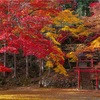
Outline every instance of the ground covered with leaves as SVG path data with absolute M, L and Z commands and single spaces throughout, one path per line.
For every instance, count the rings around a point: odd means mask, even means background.
M 13 100 L 100 100 L 100 91 L 98 90 L 86 90 L 70 89 L 66 89 L 50 88 L 41 88 L 25 87 L 20 87 L 18 88 L 13 89 L 2 91 L 0 91 L 0 100 L 8 100 L 6 99 Z

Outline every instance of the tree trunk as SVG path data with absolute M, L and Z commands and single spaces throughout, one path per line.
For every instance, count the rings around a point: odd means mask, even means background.
M 39 74 L 40 79 L 39 83 L 40 87 L 43 87 L 43 82 L 44 84 L 43 80 L 44 82 L 43 78 L 42 74 L 43 75 L 44 68 L 44 64 L 42 59 L 40 59 L 39 62 L 39 69 L 40 67 Z
M 16 54 L 14 54 L 14 77 L 16 77 L 16 70 L 17 66 L 16 63 L 17 65 L 16 60 Z
M 30 66 L 31 69 L 32 65 L 32 56 L 30 56 L 30 62 L 29 60 Z
M 68 58 L 68 64 L 70 68 L 70 71 L 72 69 L 71 64 Z
M 5 51 L 4 54 L 4 66 L 6 66 L 6 56 L 7 56 Z M 3 72 L 3 76 L 5 77 L 5 72 Z
M 4 66 L 6 66 L 6 64 L 7 54 L 8 53 L 4 52 Z M 6 47 L 6 40 L 4 40 L 4 47 Z M 5 77 L 5 72 L 3 72 L 3 76 Z
M 28 70 L 29 72 L 28 67 L 29 67 L 28 64 L 28 56 L 26 56 L 26 78 L 28 78 L 29 74 L 29 73 Z

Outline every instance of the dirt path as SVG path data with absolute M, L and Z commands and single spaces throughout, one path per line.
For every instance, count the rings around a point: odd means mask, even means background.
M 39 89 L 35 89 L 30 87 L 24 88 L 25 87 L 21 87 L 19 88 L 10 90 L 0 91 L 0 100 L 100 100 L 100 90 L 85 90 L 69 89 L 42 89 L 44 88 Z

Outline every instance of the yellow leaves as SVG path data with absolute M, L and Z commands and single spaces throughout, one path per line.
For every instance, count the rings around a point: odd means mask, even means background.
M 84 36 L 88 36 L 92 33 L 88 30 L 84 30 L 84 31 L 80 33 L 80 35 Z
M 80 31 L 76 28 L 71 28 L 68 26 L 63 27 L 61 30 L 66 31 L 67 31 L 71 32 L 73 36 L 78 37 L 77 33 Z
M 52 40 L 54 44 L 60 45 L 60 44 L 57 40 L 56 42 L 56 37 L 57 39 L 58 35 L 50 32 L 47 32 L 46 35 L 46 37 L 48 37 Z
M 85 36 L 87 36 L 92 33 L 88 30 L 90 29 L 86 29 L 84 25 L 84 24 L 80 25 L 79 25 L 77 29 L 76 29 L 79 34 L 80 35 Z
M 66 13 L 70 18 L 70 14 L 71 16 L 73 12 L 67 9 L 65 10 L 61 13 Z
M 67 54 L 66 53 L 66 57 L 70 58 L 71 59 L 70 62 L 76 62 L 78 59 L 77 54 L 76 56 L 75 52 L 71 52 Z
M 57 17 L 54 18 L 53 21 L 54 19 L 54 24 L 58 27 L 60 27 L 59 30 L 67 31 L 71 33 L 73 35 L 71 36 L 78 37 L 79 35 L 86 36 L 87 36 L 92 32 L 88 30 L 83 23 L 83 20 L 78 17 L 78 15 L 72 13 L 74 12 L 69 10 L 65 10 L 61 12 L 60 12 Z
M 68 26 L 63 27 L 61 30 L 66 31 L 70 31 L 70 27 Z
M 94 48 L 100 48 L 100 37 L 98 37 L 98 38 L 93 41 L 92 40 L 91 46 Z
M 62 65 L 58 63 L 57 67 L 53 69 L 56 71 L 54 72 L 57 72 L 61 74 L 65 74 L 63 75 L 67 76 L 66 70 Z
M 52 48 L 55 52 L 54 53 L 61 56 L 64 56 L 64 54 L 62 50 L 57 46 L 53 46 Z
M 78 25 L 74 27 L 75 26 L 71 27 L 66 25 L 62 28 L 61 29 L 61 30 L 66 31 L 67 31 L 71 32 L 73 36 L 78 37 L 78 35 L 87 36 L 90 34 L 90 31 L 85 28 L 83 24 L 82 25 Z
M 48 59 L 49 59 L 46 64 L 47 67 L 51 67 L 51 69 L 54 65 L 55 69 L 54 67 L 55 72 L 57 72 L 61 74 L 68 75 L 66 73 L 66 69 L 64 68 L 62 64 L 64 61 L 64 54 L 61 49 L 57 46 L 53 46 L 52 49 L 53 52 L 48 55 Z
M 63 66 L 63 65 L 58 62 L 57 64 L 56 62 L 56 68 L 55 66 L 54 71 L 60 74 L 62 74 L 66 76 L 67 76 L 66 70 Z M 46 64 L 47 67 L 52 68 L 53 68 L 54 64 L 53 65 L 52 61 L 48 60 Z
M 52 69 L 53 65 L 52 60 L 51 62 L 50 60 L 46 62 L 46 66 L 49 67 L 51 67 Z
M 51 59 L 55 62 L 57 61 L 57 57 L 54 55 L 56 54 L 50 53 L 50 55 L 49 55 Z
M 74 53 L 75 52 L 71 52 L 66 55 L 66 56 L 70 58 L 73 57 Z
M 50 28 L 52 27 L 44 26 L 46 27 L 42 28 L 41 32 L 49 32 L 56 33 L 56 29 L 54 28 Z
M 50 55 L 50 57 L 53 61 L 53 62 L 57 63 L 62 60 L 64 60 L 64 57 L 62 55 L 58 54 L 50 53 L 49 57 Z
M 56 25 L 67 24 L 76 24 L 81 22 L 83 21 L 79 19 L 77 15 L 74 15 L 72 11 L 68 10 L 63 10 L 65 11 L 60 12 L 58 16 L 54 18 L 54 22 Z
M 49 58 L 52 59 L 53 62 L 57 63 L 63 60 L 64 60 L 64 54 L 60 48 L 56 46 L 53 46 L 52 48 L 53 52 L 49 54 Z
M 88 58 L 92 58 L 94 56 L 91 54 L 86 54 L 87 59 Z
M 79 25 L 78 28 L 77 28 L 79 32 L 84 30 L 85 28 L 83 24 L 81 25 Z
M 52 38 L 51 37 L 57 38 L 58 36 L 58 34 L 50 33 L 52 32 L 48 32 L 46 33 L 46 37 Z
M 54 37 L 51 37 L 51 41 L 52 40 L 54 44 L 60 45 L 60 43 L 56 41 Z
M 90 31 L 85 29 L 84 25 L 79 25 L 76 27 L 71 28 L 68 26 L 66 26 L 61 29 L 61 30 L 66 31 L 70 31 L 71 32 L 73 36 L 78 37 L 78 35 L 87 36 L 90 34 Z

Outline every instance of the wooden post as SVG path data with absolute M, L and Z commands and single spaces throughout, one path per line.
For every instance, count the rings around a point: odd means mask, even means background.
M 78 89 L 80 89 L 80 68 L 78 68 Z
M 98 90 L 98 72 L 96 70 L 96 90 Z

